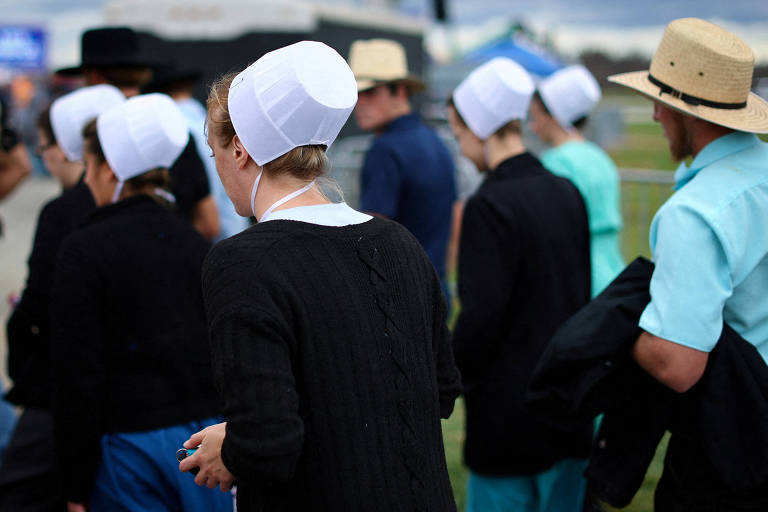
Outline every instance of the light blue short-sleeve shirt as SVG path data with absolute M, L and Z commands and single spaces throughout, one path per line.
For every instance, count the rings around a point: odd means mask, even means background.
M 651 300 L 640 318 L 639 326 L 651 334 L 688 347 L 707 352 L 715 347 L 725 321 L 756 348 L 768 363 L 768 144 L 762 142 L 753 134 L 734 132 L 716 139 L 702 149 L 690 165 L 681 164 L 675 174 L 676 192 L 658 211 L 651 224 L 650 243 L 655 268 L 650 285 Z

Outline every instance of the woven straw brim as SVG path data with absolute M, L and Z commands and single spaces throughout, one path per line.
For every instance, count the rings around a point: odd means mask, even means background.
M 425 84 L 420 78 L 413 76 L 408 76 L 408 77 L 396 79 L 386 80 L 362 79 L 357 79 L 358 92 L 362 92 L 370 89 L 378 85 L 393 83 L 401 83 L 406 86 L 406 87 L 410 93 L 414 93 L 422 91 L 425 89 Z
M 691 105 L 669 94 L 659 94 L 660 88 L 648 80 L 649 71 L 638 71 L 613 75 L 607 78 L 610 82 L 625 86 L 653 100 L 664 104 L 680 112 L 735 130 L 753 133 L 768 133 L 768 102 L 750 91 L 746 107 L 739 109 L 724 109 Z

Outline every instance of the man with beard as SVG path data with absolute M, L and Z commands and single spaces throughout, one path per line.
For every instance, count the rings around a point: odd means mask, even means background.
M 750 91 L 755 57 L 746 43 L 720 27 L 699 19 L 688 18 L 671 21 L 651 62 L 650 70 L 614 75 L 608 79 L 653 99 L 655 120 L 662 125 L 673 158 L 679 161 L 693 156 L 691 164 L 681 163 L 675 174 L 676 192 L 658 211 L 651 226 L 650 243 L 655 266 L 650 285 L 651 300 L 638 321 L 643 332 L 632 347 L 634 360 L 657 380 L 680 394 L 689 390 L 700 380 L 726 323 L 756 348 L 764 361 L 768 361 L 768 300 L 765 293 L 768 276 L 768 230 L 764 229 L 768 211 L 768 145 L 758 139 L 755 133 L 768 133 L 768 103 Z M 767 510 L 768 493 L 763 485 L 750 491 L 735 492 L 724 483 L 694 441 L 673 434 L 656 494 L 656 510 Z M 747 422 L 733 436 L 748 436 L 763 425 Z M 755 474 L 756 468 L 743 467 L 743 475 Z M 722 394 L 721 400 L 739 399 Z

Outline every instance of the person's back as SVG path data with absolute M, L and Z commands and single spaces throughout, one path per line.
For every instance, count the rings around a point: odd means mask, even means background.
M 8 395 L 8 400 L 19 406 L 49 408 L 51 391 L 49 383 L 49 305 L 57 254 L 62 241 L 85 221 L 95 207 L 92 196 L 84 182 L 80 181 L 44 206 L 39 217 L 33 245 L 28 261 L 29 271 L 26 286 L 19 301 L 8 320 L 7 329 L 9 348 L 9 374 L 15 383 Z
M 530 473 L 544 469 L 565 456 L 586 456 L 590 436 L 549 427 L 525 414 L 524 399 L 526 384 L 549 339 L 559 325 L 589 300 L 589 237 L 584 206 L 579 193 L 568 180 L 551 175 L 532 155 L 526 153 L 507 160 L 492 172 L 466 205 L 459 258 L 459 273 L 470 279 L 479 272 L 497 280 L 499 296 L 492 302 L 470 282 L 460 280 L 460 295 L 465 314 L 460 315 L 455 331 L 457 358 L 463 377 L 469 409 L 465 458 L 471 469 L 487 474 Z M 472 240 L 481 232 L 491 232 L 498 254 L 489 254 Z M 467 343 L 475 339 L 476 350 Z
M 219 409 L 210 373 L 210 363 L 201 294 L 199 288 L 201 265 L 209 246 L 193 228 L 147 196 L 138 196 L 98 210 L 88 224 L 68 237 L 61 246 L 52 298 L 53 356 L 55 373 L 54 408 L 60 419 L 70 418 L 57 424 L 57 447 L 74 446 L 78 453 L 62 453 L 63 460 L 93 461 L 98 444 L 90 443 L 92 433 L 114 433 L 150 430 L 216 415 Z M 74 465 L 66 480 L 69 490 L 87 488 L 91 465 Z M 93 374 L 92 357 L 98 354 L 103 379 L 83 378 Z
M 232 339 L 233 346 L 213 346 L 217 362 L 226 373 L 236 358 L 249 357 L 257 374 L 271 376 L 262 386 L 253 386 L 244 374 L 228 380 L 223 390 L 235 403 L 249 404 L 253 421 L 250 441 L 241 440 L 237 448 L 251 459 L 240 474 L 254 478 L 238 497 L 238 504 L 263 500 L 264 506 L 290 510 L 392 510 L 410 507 L 437 510 L 455 510 L 446 466 L 439 418 L 450 415 L 459 384 L 451 356 L 439 283 L 425 254 L 411 235 L 397 224 L 379 218 L 360 224 L 340 228 L 274 219 L 218 244 L 208 255 L 204 272 L 205 309 L 216 313 L 208 320 L 217 339 Z M 237 328 L 247 317 L 258 340 L 247 347 L 236 341 Z M 292 362 L 288 372 L 273 357 L 284 350 Z M 293 381 L 295 392 L 281 393 L 281 382 Z M 273 426 L 258 422 L 257 418 L 272 417 Z M 259 275 L 258 282 L 241 277 Z M 237 387 L 237 395 L 226 391 Z M 295 265 L 298 260 L 311 265 Z
M 620 251 L 619 236 L 622 226 L 619 196 L 620 186 L 619 175 L 613 162 L 603 150 L 592 142 L 583 140 L 568 142 L 545 151 L 540 156 L 542 164 L 553 173 L 568 179 L 576 186 L 584 199 L 589 221 L 591 253 L 592 289 L 593 296 L 600 292 L 624 267 L 624 261 Z
M 450 233 L 450 226 L 453 204 L 456 199 L 453 159 L 434 130 L 422 123 L 415 114 L 410 114 L 394 120 L 383 133 L 376 138 L 368 152 L 363 166 L 360 209 L 364 211 L 379 213 L 404 225 L 423 246 L 441 278 L 445 275 L 445 255 Z
M 580 428 L 543 423 L 529 413 L 524 403 L 529 379 L 550 338 L 560 324 L 590 299 L 589 238 L 586 210 L 578 190 L 570 182 L 547 171 L 536 158 L 526 151 L 522 138 L 522 122 L 526 116 L 535 85 L 524 69 L 510 59 L 496 58 L 476 69 L 457 87 L 448 102 L 449 122 L 463 154 L 488 176 L 476 193 L 467 200 L 462 219 L 458 275 L 461 310 L 454 330 L 453 351 L 462 376 L 467 411 L 464 459 L 471 472 L 468 481 L 468 512 L 504 511 L 512 507 L 521 511 L 569 512 L 582 507 L 585 483 L 583 473 L 591 439 L 591 426 Z
M 359 96 L 354 115 L 361 130 L 374 132 L 376 136 L 365 158 L 361 172 L 360 210 L 395 220 L 411 231 L 424 248 L 442 280 L 445 293 L 445 262 L 449 239 L 453 204 L 456 199 L 454 163 L 450 154 L 433 129 L 426 126 L 413 111 L 410 101 L 411 95 L 423 89 L 424 85 L 420 78 L 408 71 L 404 46 L 395 41 L 380 39 L 354 41 L 350 49 L 349 61 L 356 78 Z
M 541 81 L 531 103 L 530 110 L 531 121 L 529 126 L 541 141 L 551 146 L 540 155 L 543 165 L 552 172 L 568 179 L 576 186 L 584 199 L 589 220 L 591 253 L 592 297 L 598 295 L 616 276 L 624 268 L 624 261 L 620 251 L 619 236 L 622 225 L 620 202 L 620 181 L 616 167 L 608 155 L 599 147 L 585 138 L 582 132 L 588 121 L 588 117 L 601 99 L 601 91 L 598 82 L 588 69 L 580 65 L 572 65 L 559 70 Z

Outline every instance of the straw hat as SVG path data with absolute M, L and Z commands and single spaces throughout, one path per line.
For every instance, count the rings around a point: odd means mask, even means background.
M 349 64 L 357 81 L 358 91 L 363 91 L 380 84 L 393 83 L 403 83 L 411 93 L 420 91 L 425 88 L 424 82 L 416 75 L 409 73 L 407 63 L 405 49 L 399 42 L 386 39 L 355 40 L 351 46 L 349 56 Z
M 658 48 L 653 56 L 649 71 L 630 72 L 611 76 L 608 81 L 625 86 L 683 113 L 735 130 L 756 133 L 768 133 L 768 102 L 750 92 L 754 65 L 754 56 L 751 49 L 735 35 L 716 25 L 697 18 L 683 18 L 671 22 L 667 27 Z

